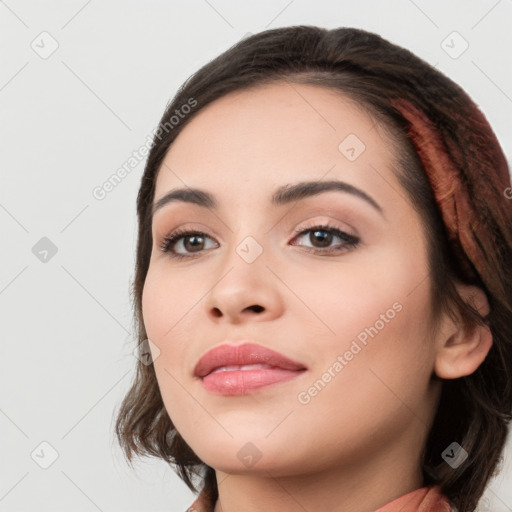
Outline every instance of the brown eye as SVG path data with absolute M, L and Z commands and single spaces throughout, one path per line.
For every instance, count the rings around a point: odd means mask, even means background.
M 183 246 L 187 249 L 185 250 L 193 252 L 196 250 L 201 250 L 204 245 L 204 237 L 201 235 L 190 235 L 182 237 L 183 241 Z
M 161 246 L 161 250 L 164 252 L 168 252 L 171 257 L 180 258 L 186 258 L 188 254 L 200 253 L 201 251 L 205 249 L 205 240 L 211 238 L 204 233 L 190 230 L 186 231 L 177 230 L 177 231 L 167 236 L 164 240 Z M 182 252 L 177 252 L 175 248 L 179 248 Z
M 333 235 L 332 233 L 325 230 L 311 230 L 309 240 L 314 244 L 318 242 L 320 247 L 328 247 L 332 243 Z
M 335 227 L 328 225 L 317 225 L 304 230 L 297 230 L 299 234 L 298 238 L 309 233 L 308 241 L 313 245 L 309 248 L 318 253 L 329 253 L 337 251 L 345 251 L 358 245 L 360 241 L 359 238 L 342 231 Z M 338 248 L 336 246 L 331 247 L 332 241 L 337 238 L 342 242 L 337 244 Z M 327 248 L 327 250 L 314 250 L 317 249 L 323 249 Z

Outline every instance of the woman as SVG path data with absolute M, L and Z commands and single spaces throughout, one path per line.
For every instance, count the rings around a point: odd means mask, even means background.
M 243 40 L 195 73 L 180 89 L 162 117 L 149 155 L 138 196 L 139 231 L 134 296 L 141 356 L 133 384 L 118 413 L 116 432 L 129 462 L 134 454 L 157 456 L 171 463 L 191 490 L 201 493 L 189 510 L 223 512 L 238 510 L 473 511 L 497 467 L 506 440 L 512 400 L 512 207 L 508 166 L 495 135 L 477 106 L 459 86 L 410 52 L 368 31 L 297 26 L 264 31 Z

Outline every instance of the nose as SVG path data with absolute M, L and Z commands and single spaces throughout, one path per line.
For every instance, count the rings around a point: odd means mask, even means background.
M 268 321 L 276 318 L 282 314 L 284 307 L 280 280 L 275 276 L 276 272 L 269 269 L 267 265 L 268 261 L 262 254 L 255 260 L 248 263 L 234 250 L 219 265 L 218 271 L 212 281 L 204 303 L 209 320 L 218 323 L 240 324 L 253 321 Z

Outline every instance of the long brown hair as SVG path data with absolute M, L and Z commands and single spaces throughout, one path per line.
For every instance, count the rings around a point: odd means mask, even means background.
M 172 142 L 202 108 L 228 93 L 274 82 L 312 84 L 336 90 L 354 101 L 389 133 L 395 150 L 397 175 L 411 203 L 421 215 L 428 244 L 433 323 L 444 310 L 470 329 L 478 325 L 489 325 L 493 338 L 493 344 L 485 360 L 473 374 L 452 380 L 444 380 L 437 412 L 423 452 L 424 485 L 437 484 L 459 512 L 472 512 L 497 468 L 507 437 L 512 405 L 512 205 L 505 192 L 510 183 L 508 167 L 499 143 L 484 117 L 464 90 L 433 67 L 410 52 L 370 32 L 352 28 L 325 29 L 311 26 L 294 26 L 263 31 L 242 40 L 193 74 L 178 91 L 162 117 L 147 160 L 137 199 L 137 210 L 139 223 L 135 278 L 133 283 L 134 319 L 139 344 L 147 338 L 141 310 L 142 292 L 152 249 L 151 219 L 150 215 L 159 168 Z M 152 365 L 138 361 L 133 382 L 117 413 L 116 435 L 129 463 L 134 455 L 159 457 L 170 463 L 191 490 L 198 492 L 198 483 L 213 500 L 218 496 L 215 471 L 200 460 L 175 429 L 165 409 Z M 486 293 L 492 311 L 484 318 L 459 296 L 454 285 L 456 281 L 477 285 Z M 470 454 L 467 460 L 455 469 L 445 462 L 441 454 L 455 440 Z M 421 129 L 414 123 L 419 115 L 423 124 Z M 440 160 L 432 157 L 435 145 Z M 448 192 L 440 187 L 443 176 Z

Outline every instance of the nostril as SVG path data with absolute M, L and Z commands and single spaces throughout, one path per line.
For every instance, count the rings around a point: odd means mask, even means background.
M 256 312 L 260 312 L 264 310 L 265 309 L 261 306 L 257 305 L 253 305 L 246 309 L 250 309 Z

